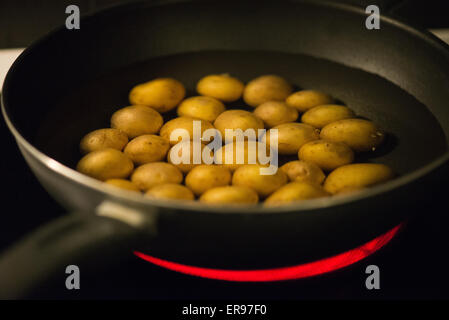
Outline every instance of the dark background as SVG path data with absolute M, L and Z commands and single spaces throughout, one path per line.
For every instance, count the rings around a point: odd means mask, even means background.
M 137 0 L 0 0 L 0 48 L 6 48 L 23 47 L 29 45 L 30 43 L 54 28 L 64 23 L 66 17 L 65 9 L 68 5 L 73 4 L 78 5 L 82 14 L 91 12 L 105 7 L 125 3 L 134 2 Z M 358 5 L 365 7 L 370 4 L 374 4 L 378 5 L 382 14 L 389 14 L 428 28 L 432 28 L 449 27 L 449 5 L 447 0 L 344 0 L 334 1 Z
M 126 298 L 181 299 L 300 299 L 321 298 L 344 299 L 445 299 L 449 298 L 449 267 L 447 230 L 449 226 L 448 179 L 442 181 L 441 186 L 435 186 L 434 201 L 420 216 L 408 222 L 403 231 L 384 249 L 356 265 L 334 273 L 310 279 L 263 284 L 249 284 L 229 283 L 195 278 L 166 271 L 129 256 L 125 263 L 92 273 L 82 272 L 81 291 L 47 291 L 36 298 Z M 0 119 L 1 162 L 1 193 L 0 251 L 25 234 L 43 223 L 63 214 L 64 210 L 52 200 L 42 188 L 28 169 L 2 119 Z M 65 7 L 70 4 L 78 4 L 83 14 L 103 7 L 131 1 L 109 0 L 59 1 L 34 1 L 0 0 L 0 48 L 24 47 L 52 29 L 64 23 L 66 17 Z M 449 16 L 448 1 L 366 1 L 348 0 L 342 2 L 355 3 L 361 5 L 378 4 L 382 13 L 386 13 L 426 28 L 449 27 Z M 381 291 L 369 291 L 365 289 L 365 267 L 370 264 L 377 264 L 381 271 Z

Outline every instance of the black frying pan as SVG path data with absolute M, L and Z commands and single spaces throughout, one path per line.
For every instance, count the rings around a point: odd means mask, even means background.
M 141 247 L 157 256 L 171 260 L 200 266 L 242 269 L 275 267 L 304 262 L 332 255 L 361 244 L 384 232 L 412 214 L 423 211 L 439 178 L 447 174 L 449 123 L 449 53 L 447 46 L 427 32 L 415 29 L 389 18 L 381 17 L 381 30 L 366 30 L 365 25 L 366 14 L 363 9 L 327 2 L 238 1 L 170 2 L 164 5 L 137 4 L 114 8 L 82 19 L 80 30 L 57 30 L 27 49 L 13 65 L 5 81 L 2 98 L 3 114 L 26 160 L 44 187 L 69 210 L 76 212 L 40 229 L 4 254 L 0 261 L 0 292 L 3 297 L 24 296 L 53 275 L 63 273 L 66 265 L 120 256 L 120 250 Z M 73 166 L 79 158 L 78 145 L 80 138 L 88 131 L 107 126 L 112 112 L 128 104 L 127 95 L 133 85 L 155 77 L 168 76 L 181 80 L 192 95 L 197 80 L 206 74 L 228 72 L 245 81 L 262 74 L 274 73 L 285 77 L 300 88 L 315 88 L 329 93 L 363 116 L 380 124 L 388 133 L 386 145 L 369 156 L 360 156 L 358 160 L 390 164 L 399 176 L 395 180 L 354 195 L 307 201 L 280 208 L 214 208 L 196 204 L 181 204 L 152 200 L 110 187 L 74 171 Z

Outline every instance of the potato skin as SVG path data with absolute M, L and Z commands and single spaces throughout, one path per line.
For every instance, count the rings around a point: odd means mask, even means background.
M 267 131 L 261 140 L 273 149 L 276 146 L 272 146 L 270 139 L 271 134 L 271 130 L 276 129 L 278 130 L 278 153 L 282 155 L 288 155 L 297 154 L 299 149 L 306 143 L 312 141 L 319 139 L 319 131 L 315 128 L 307 124 L 299 123 L 286 123 L 274 127 Z
M 270 128 L 284 123 L 293 122 L 297 120 L 298 116 L 298 112 L 296 109 L 289 107 L 286 103 L 279 101 L 268 101 L 261 104 L 254 110 L 254 114 L 258 117 L 264 121 L 265 127 Z
M 266 148 L 265 144 L 255 141 L 250 141 L 246 140 L 242 143 L 236 142 L 230 142 L 224 145 L 214 153 L 214 162 L 223 166 L 229 169 L 233 172 L 238 168 L 246 164 L 250 164 L 249 162 L 254 160 L 254 164 L 260 164 L 259 157 L 258 158 L 259 152 L 259 146 Z M 237 163 L 237 154 L 243 154 L 243 163 Z M 232 159 L 227 150 L 227 146 L 232 146 Z M 269 153 L 271 151 L 267 150 L 265 155 L 271 159 L 273 155 Z
M 183 141 L 185 142 L 180 142 L 172 147 L 169 151 L 167 157 L 167 161 L 175 166 L 179 169 L 185 174 L 187 173 L 195 167 L 199 165 L 204 163 L 202 155 L 203 155 L 204 149 L 209 150 L 209 154 L 213 160 L 213 151 L 208 147 L 204 144 L 195 141 Z M 178 151 L 179 158 L 182 157 L 183 152 L 184 148 L 189 148 L 190 152 L 190 163 L 186 163 L 174 164 L 173 161 L 171 152 L 176 152 L 176 149 L 173 149 L 177 146 L 181 147 Z M 193 164 L 194 148 L 195 146 L 199 146 L 201 151 L 201 164 Z
M 394 174 L 391 168 L 383 164 L 367 163 L 360 163 L 356 164 L 353 164 L 342 166 L 331 172 L 324 182 L 324 189 L 328 192 L 333 194 L 340 193 L 344 193 L 350 190 L 357 190 L 387 181 L 393 178 Z
M 146 191 L 155 186 L 160 184 L 171 183 L 179 184 L 183 181 L 183 176 L 180 170 L 173 165 L 165 162 L 151 162 L 138 167 L 131 176 L 131 180 L 141 191 Z
M 263 166 L 255 164 L 250 164 L 239 167 L 234 173 L 232 180 L 232 184 L 238 186 L 243 186 L 248 187 L 256 191 L 261 198 L 265 198 L 285 184 L 286 184 L 288 179 L 286 174 L 281 170 L 277 170 L 276 174 L 270 175 L 261 175 L 260 170 Z
M 140 192 L 139 188 L 133 183 L 131 181 L 124 179 L 109 179 L 104 182 L 110 185 L 112 185 L 121 189 L 132 191 Z
M 296 109 L 300 112 L 305 112 L 310 109 L 319 105 L 330 104 L 334 101 L 330 96 L 322 92 L 314 90 L 302 90 L 294 93 L 287 97 L 286 100 L 287 105 Z
M 244 90 L 243 94 L 243 98 L 246 104 L 253 107 L 256 107 L 265 102 L 270 101 L 283 101 L 290 95 L 293 90 L 292 86 L 283 78 L 279 76 L 275 75 L 263 75 L 252 80 L 247 84 Z
M 299 201 L 329 196 L 329 194 L 319 185 L 313 183 L 303 182 L 292 182 L 283 186 L 277 190 L 266 199 L 264 203 L 265 206 L 275 206 L 282 205 Z
M 341 166 L 348 164 L 352 162 L 354 158 L 354 153 L 346 144 L 338 142 L 334 142 L 323 140 L 317 140 L 305 144 L 301 147 L 298 153 L 298 159 L 314 163 L 318 166 L 325 171 L 331 171 Z
M 242 186 L 225 186 L 221 187 L 216 187 L 208 190 L 202 194 L 199 200 L 200 202 L 210 204 L 242 205 L 249 204 L 257 204 L 259 200 L 258 194 L 250 188 Z
M 304 123 L 306 123 L 320 129 L 330 123 L 340 120 L 352 118 L 354 117 L 354 112 L 350 109 L 344 106 L 332 104 L 327 104 L 325 105 L 320 105 L 312 108 L 307 111 L 302 115 L 301 120 Z
M 171 110 L 177 106 L 181 102 L 185 95 L 186 91 L 182 83 L 175 79 L 171 78 L 159 78 L 137 85 L 130 91 L 129 98 L 130 103 L 134 105 L 143 105 L 151 107 L 159 112 L 166 112 Z
M 315 163 L 299 160 L 294 160 L 296 161 L 291 161 L 283 165 L 280 169 L 284 171 L 287 175 L 290 181 L 294 182 L 306 182 L 321 185 L 325 179 L 325 175 L 320 167 L 318 167 Z
M 346 143 L 352 149 L 357 152 L 373 151 L 382 143 L 385 137 L 384 132 L 379 129 L 377 125 L 370 121 L 362 119 L 346 119 L 342 120 L 336 121 L 327 125 L 322 129 L 320 134 L 321 138 L 330 141 Z
M 158 185 L 153 187 L 146 192 L 145 195 L 152 198 L 157 199 L 185 200 L 194 200 L 194 195 L 191 190 L 186 187 L 182 185 L 178 184 L 167 183 L 167 184 Z
M 142 135 L 131 140 L 124 149 L 124 153 L 137 165 L 145 164 L 145 163 L 161 161 L 165 158 L 168 151 L 170 147 L 168 140 L 156 135 Z
M 185 181 L 186 186 L 190 188 L 194 193 L 195 195 L 199 196 L 211 188 L 229 185 L 231 182 L 231 173 L 229 169 L 219 165 L 199 165 L 191 170 L 187 175 Z
M 259 128 L 260 129 L 264 129 L 264 122 L 252 113 L 244 110 L 229 110 L 220 114 L 217 118 L 214 123 L 214 127 L 221 133 L 223 141 L 226 141 L 225 133 L 225 129 L 241 129 L 243 132 L 248 129 L 254 129 L 257 138 Z M 232 141 L 231 139 L 227 141 Z
M 226 110 L 225 105 L 220 101 L 212 97 L 202 96 L 196 96 L 185 99 L 178 107 L 177 113 L 180 117 L 184 116 L 193 118 L 200 119 L 211 122 L 215 121 L 219 114 L 220 114 Z
M 123 132 L 119 130 L 110 128 L 101 129 L 95 130 L 89 133 L 83 137 L 80 143 L 80 150 L 82 154 L 86 154 L 90 152 L 107 148 L 112 148 L 117 150 L 122 151 L 128 142 L 128 136 Z
M 144 134 L 153 134 L 158 133 L 163 123 L 163 118 L 157 111 L 149 107 L 140 105 L 126 107 L 119 110 L 114 113 L 111 118 L 111 127 L 122 131 L 127 134 L 130 139 Z
M 123 153 L 115 149 L 108 148 L 91 152 L 84 156 L 77 164 L 77 171 L 96 179 L 104 181 L 110 179 L 118 178 L 119 179 L 128 177 L 133 170 L 134 166 L 132 161 Z
M 189 134 L 189 139 L 186 140 L 193 140 L 193 127 L 194 121 L 200 122 L 201 128 L 201 137 L 203 132 L 209 129 L 214 129 L 213 125 L 209 122 L 204 120 L 191 118 L 192 117 L 178 117 L 165 123 L 162 127 L 160 131 L 160 136 L 164 138 L 169 141 L 172 146 L 183 140 L 181 136 L 174 140 L 170 140 L 170 136 L 173 131 L 177 129 L 185 129 Z
M 232 102 L 238 100 L 241 96 L 243 92 L 244 88 L 244 84 L 238 79 L 227 74 L 222 74 L 218 75 L 210 75 L 206 76 L 199 80 L 197 84 L 197 91 L 200 95 L 213 97 L 214 98 L 226 102 Z

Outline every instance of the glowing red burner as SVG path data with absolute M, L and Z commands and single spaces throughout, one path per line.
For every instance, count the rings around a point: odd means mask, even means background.
M 186 274 L 205 278 L 229 281 L 248 282 L 262 282 L 286 280 L 297 279 L 315 276 L 337 270 L 355 263 L 374 253 L 388 243 L 395 235 L 403 224 L 401 224 L 382 235 L 352 250 L 327 258 L 312 262 L 294 266 L 279 268 L 256 270 L 229 270 L 205 268 L 190 266 L 164 260 L 135 251 L 135 255 L 147 261 L 164 268 Z

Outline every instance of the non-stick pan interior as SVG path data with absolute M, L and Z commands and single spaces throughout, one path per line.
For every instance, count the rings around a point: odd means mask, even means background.
M 109 118 L 114 111 L 129 104 L 126 96 L 133 85 L 156 77 L 169 76 L 181 80 L 192 95 L 198 78 L 211 73 L 229 73 L 245 81 L 259 75 L 270 73 L 284 76 L 299 88 L 312 88 L 325 91 L 353 109 L 359 116 L 372 119 L 388 132 L 387 143 L 368 158 L 364 156 L 357 160 L 383 162 L 391 165 L 398 174 L 402 175 L 428 164 L 446 151 L 449 132 L 449 112 L 445 102 L 449 100 L 449 60 L 445 49 L 425 36 L 389 21 L 382 21 L 382 29 L 373 31 L 365 28 L 365 15 L 360 11 L 327 4 L 268 2 L 230 1 L 226 2 L 193 2 L 154 7 L 148 5 L 119 8 L 84 20 L 80 30 L 60 30 L 39 43 L 21 58 L 6 81 L 4 98 L 7 112 L 22 135 L 48 155 L 63 163 L 73 167 L 79 158 L 78 145 L 80 138 L 90 130 L 109 126 Z M 233 107 L 243 106 L 241 101 Z
M 397 173 L 403 174 L 419 168 L 443 153 L 447 146 L 443 132 L 437 120 L 426 107 L 404 91 L 383 78 L 338 64 L 308 56 L 267 52 L 201 52 L 154 59 L 110 72 L 75 89 L 57 103 L 57 107 L 46 115 L 40 125 L 35 142 L 39 149 L 54 158 L 73 167 L 81 156 L 78 148 L 79 142 L 83 135 L 95 129 L 108 127 L 111 114 L 118 109 L 128 105 L 128 95 L 130 88 L 139 83 L 158 77 L 173 77 L 183 82 L 187 87 L 190 95 L 195 95 L 195 84 L 202 76 L 213 73 L 230 73 L 246 82 L 259 75 L 273 73 L 283 76 L 299 88 L 313 88 L 327 92 L 351 108 L 360 116 L 376 121 L 389 135 L 383 147 L 368 155 L 359 155 L 359 161 L 377 161 L 391 165 Z M 233 108 L 247 108 L 242 100 L 231 104 Z M 166 115 L 166 119 L 176 116 L 174 112 Z

